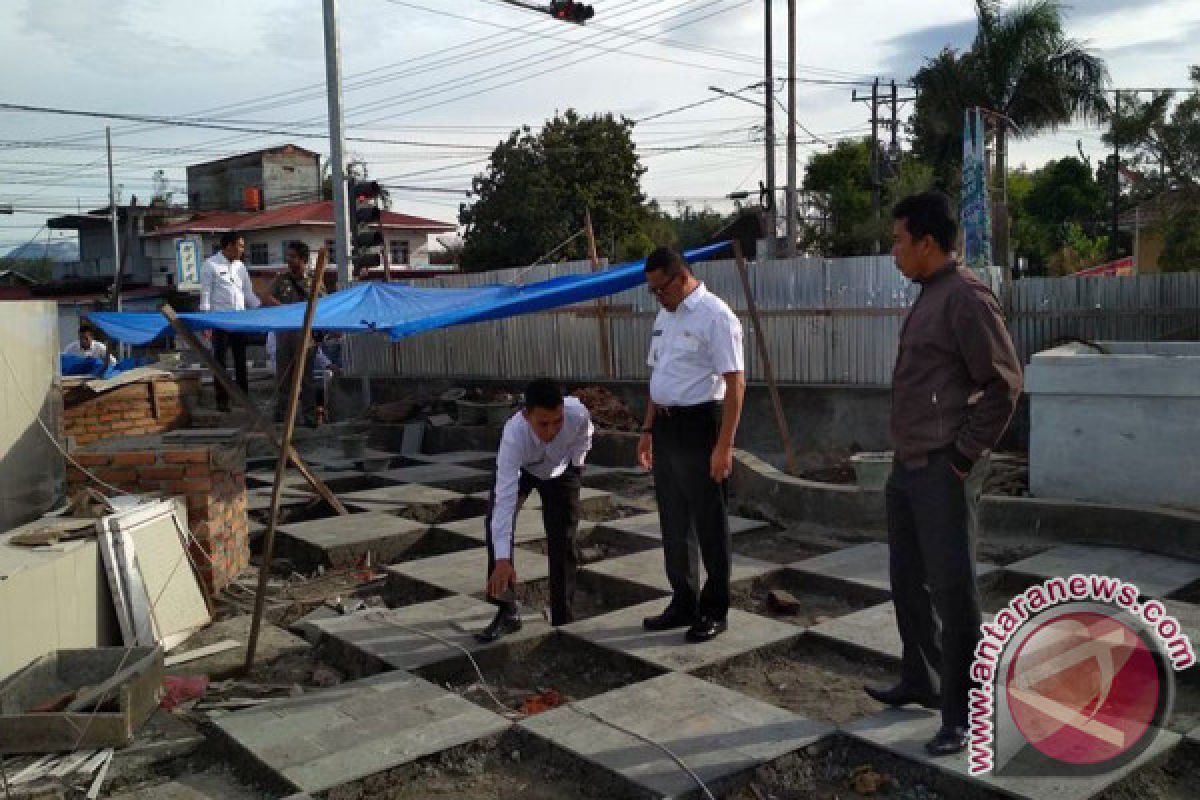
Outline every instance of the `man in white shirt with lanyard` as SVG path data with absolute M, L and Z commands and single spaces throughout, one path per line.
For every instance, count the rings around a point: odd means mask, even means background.
M 244 239 L 239 233 L 229 231 L 221 235 L 220 250 L 203 263 L 200 274 L 201 294 L 198 310 L 202 312 L 213 311 L 238 311 L 260 307 L 261 302 L 254 291 L 248 271 L 241 259 L 245 249 Z M 246 357 L 246 340 L 244 334 L 215 330 L 211 332 L 213 354 L 222 368 L 226 368 L 227 351 L 232 348 L 236 381 L 243 391 L 248 393 L 248 377 Z M 229 397 L 220 381 L 215 381 L 215 388 L 218 410 L 230 411 Z
M 575 587 L 577 560 L 575 537 L 581 513 L 580 494 L 582 469 L 591 446 L 593 427 L 588 410 L 576 397 L 564 398 L 559 387 L 551 380 L 535 380 L 525 389 L 524 408 L 509 419 L 504 428 L 497 457 L 497 471 L 485 523 L 488 555 L 487 599 L 499 609 L 493 621 L 476 638 L 488 643 L 521 628 L 520 611 L 513 592 L 517 583 L 513 546 L 516 515 L 532 490 L 537 489 L 542 501 L 542 516 L 547 536 L 552 625 L 559 626 L 573 622 L 571 605 Z
M 710 641 L 725 630 L 730 598 L 731 546 L 726 500 L 727 480 L 732 471 L 733 443 L 742 408 L 745 388 L 742 325 L 724 301 L 707 290 L 676 251 L 660 247 L 647 257 L 644 269 L 648 288 L 662 306 L 654 323 L 648 363 L 652 370 L 648 408 L 638 447 L 638 460 L 645 470 L 653 470 L 663 543 L 665 568 L 674 595 L 664 613 L 644 619 L 644 628 L 653 631 L 687 627 L 686 640 L 694 642 Z M 702 557 L 707 579 L 701 590 L 698 563 Z

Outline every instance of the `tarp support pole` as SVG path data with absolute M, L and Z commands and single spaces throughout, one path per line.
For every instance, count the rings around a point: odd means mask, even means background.
M 212 373 L 216 381 L 220 382 L 228 394 L 247 409 L 253 426 L 263 432 L 275 448 L 284 452 L 312 488 L 341 516 L 350 513 L 328 487 L 308 467 L 295 449 L 289 444 L 285 450 L 273 427 L 259 412 L 250 399 L 219 365 L 210 351 L 182 321 L 168 303 L 160 310 L 170 323 L 176 334 L 191 347 Z
M 278 522 L 279 504 L 288 462 L 287 452 L 292 449 L 291 443 L 295 428 L 295 421 L 303 382 L 307 376 L 307 357 L 310 347 L 311 335 L 316 306 L 327 259 L 327 250 L 323 246 L 319 252 L 310 287 L 297 355 L 291 369 L 288 401 L 282 436 L 282 444 L 277 462 L 271 496 L 269 522 L 262 550 L 254 608 L 246 651 L 245 664 L 246 673 L 252 669 L 264 608 L 271 567 L 275 534 Z

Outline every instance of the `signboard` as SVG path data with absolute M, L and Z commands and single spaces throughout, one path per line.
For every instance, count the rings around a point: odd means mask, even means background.
M 198 289 L 200 285 L 199 243 L 194 239 L 188 238 L 180 238 L 175 240 L 176 262 L 176 286 L 181 289 Z
M 1123 258 L 1073 273 L 1073 276 L 1079 277 L 1096 276 L 1130 276 L 1134 274 L 1134 262 L 1132 256 Z

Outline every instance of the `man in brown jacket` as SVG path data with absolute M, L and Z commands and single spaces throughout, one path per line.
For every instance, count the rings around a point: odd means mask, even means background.
M 931 192 L 905 198 L 894 208 L 893 255 L 900 271 L 922 288 L 903 325 L 893 377 L 891 427 L 896 459 L 886 489 L 892 595 L 903 646 L 900 683 L 888 688 L 867 687 L 868 694 L 887 705 L 919 704 L 942 710 L 942 727 L 925 748 L 935 756 L 961 752 L 967 745 L 969 672 L 982 621 L 975 569 L 975 512 L 989 452 L 1005 430 L 1021 390 L 1021 368 L 994 294 L 970 271 L 952 260 L 957 228 L 946 196 Z

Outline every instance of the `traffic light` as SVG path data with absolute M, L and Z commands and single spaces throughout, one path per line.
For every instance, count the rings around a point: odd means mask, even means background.
M 594 16 L 594 10 L 592 6 L 573 0 L 551 0 L 549 13 L 557 19 L 578 24 L 582 24 Z
M 381 214 L 380 201 L 383 190 L 378 182 L 351 180 L 350 185 L 352 263 L 357 271 L 382 265 L 384 238 L 381 227 Z

